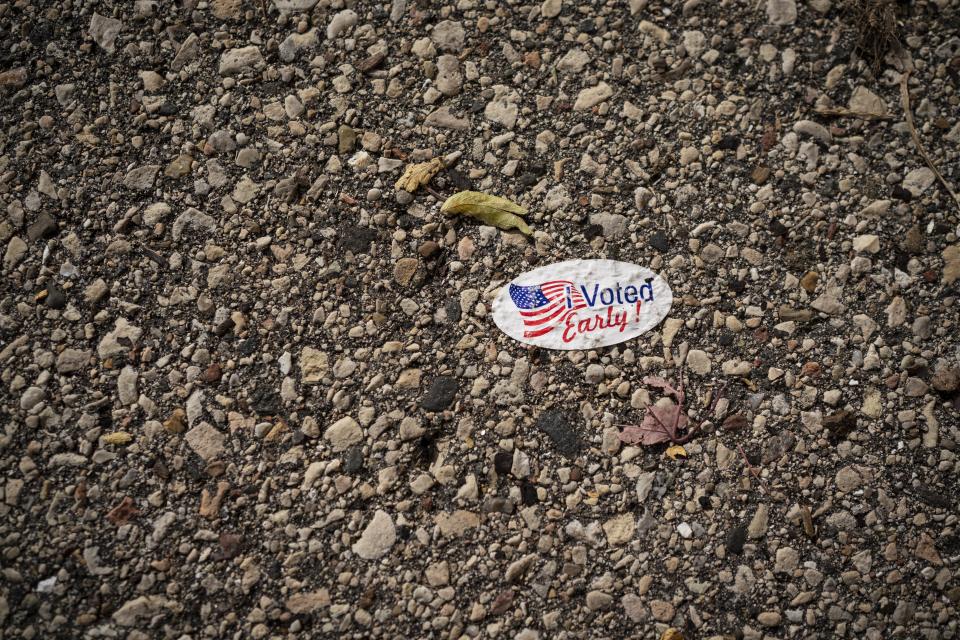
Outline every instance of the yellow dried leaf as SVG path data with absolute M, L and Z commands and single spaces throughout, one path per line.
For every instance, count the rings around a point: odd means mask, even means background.
M 395 187 L 413 193 L 421 186 L 428 184 L 433 177 L 443 168 L 443 161 L 439 158 L 435 158 L 427 162 L 407 165 L 403 174 L 396 182 Z
M 661 636 L 660 640 L 685 640 L 685 639 L 681 631 L 675 628 L 669 628 L 665 630 Z
M 450 215 L 468 215 L 488 224 L 504 230 L 517 229 L 528 236 L 533 232 L 520 216 L 524 216 L 528 213 L 526 209 L 507 199 L 497 196 L 471 191 L 462 191 L 448 198 L 441 207 L 441 211 Z
M 687 457 L 688 455 L 685 449 L 682 445 L 675 445 L 670 447 L 665 451 L 665 455 L 674 461 L 678 456 Z
M 103 436 L 103 441 L 105 444 L 118 445 L 124 445 L 132 441 L 133 437 L 130 433 L 122 431 L 117 431 Z

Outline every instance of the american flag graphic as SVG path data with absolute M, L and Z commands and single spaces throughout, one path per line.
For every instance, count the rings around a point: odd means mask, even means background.
M 572 281 L 554 280 L 537 285 L 525 286 L 509 285 L 509 294 L 519 310 L 525 326 L 524 337 L 535 337 L 547 334 L 557 326 L 562 324 L 570 313 L 588 306 L 582 295 Z M 571 308 L 567 307 L 568 286 Z

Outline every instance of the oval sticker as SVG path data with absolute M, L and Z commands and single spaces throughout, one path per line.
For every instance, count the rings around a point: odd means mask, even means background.
M 545 348 L 565 350 L 589 349 L 616 344 L 638 336 L 659 324 L 666 316 L 672 305 L 672 291 L 664 279 L 648 269 L 631 263 L 609 260 L 571 260 L 538 268 L 520 275 L 501 289 L 493 304 L 493 318 L 498 327 L 509 336 L 521 342 Z

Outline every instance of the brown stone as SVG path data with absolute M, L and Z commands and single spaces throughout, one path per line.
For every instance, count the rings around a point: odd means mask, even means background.
M 671 603 L 663 600 L 652 600 L 650 603 L 650 610 L 653 617 L 657 621 L 666 623 L 672 620 L 675 614 L 675 608 Z
M 819 278 L 818 272 L 814 271 L 809 271 L 801 278 L 800 283 L 803 288 L 809 293 L 813 293 L 816 289 Z
M 419 265 L 419 261 L 415 258 L 402 258 L 395 263 L 394 272 L 394 278 L 396 282 L 402 286 L 408 286 L 413 279 Z
M 201 376 L 201 380 L 205 383 L 212 384 L 219 382 L 222 376 L 222 371 L 220 365 L 215 362 L 207 367 Z
M 217 484 L 217 489 L 215 493 L 211 494 L 207 489 L 203 489 L 201 496 L 201 502 L 199 510 L 199 514 L 203 517 L 210 519 L 216 518 L 223 500 L 230 487 L 230 483 L 222 481 Z
M 751 173 L 751 179 L 755 184 L 760 185 L 764 184 L 769 178 L 771 171 L 767 166 L 756 166 Z
M 935 390 L 941 393 L 948 394 L 955 393 L 960 387 L 960 369 L 954 368 L 937 371 L 931 378 L 931 384 Z
M 163 424 L 163 425 L 167 432 L 175 435 L 183 433 L 185 429 L 186 414 L 184 410 L 179 408 L 173 410 L 170 416 Z
M 211 0 L 210 7 L 215 17 L 222 20 L 235 19 L 242 17 L 242 8 L 243 4 L 242 0 Z

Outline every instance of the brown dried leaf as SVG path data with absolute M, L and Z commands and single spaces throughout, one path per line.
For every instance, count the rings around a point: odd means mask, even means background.
M 678 440 L 678 430 L 685 427 L 688 421 L 687 417 L 678 405 L 662 406 L 652 405 L 647 408 L 647 412 L 640 426 L 632 425 L 626 426 L 619 436 L 620 440 L 629 444 L 635 444 L 639 443 L 648 446 Z
M 488 224 L 504 230 L 517 229 L 525 234 L 529 235 L 533 232 L 520 216 L 524 216 L 528 213 L 526 209 L 507 199 L 501 197 L 473 191 L 461 191 L 447 199 L 441 207 L 441 211 L 448 214 L 468 215 Z
M 685 448 L 681 445 L 674 445 L 667 448 L 665 452 L 665 456 L 669 457 L 671 460 L 675 460 L 678 456 L 686 458 L 688 454 Z
M 648 376 L 643 379 L 643 383 L 646 385 L 661 389 L 665 394 L 672 396 L 677 400 L 678 404 L 682 405 L 685 397 L 682 388 L 679 390 L 675 388 L 666 380 L 662 378 L 654 376 Z
M 432 178 L 443 168 L 443 162 L 441 158 L 435 158 L 427 162 L 407 165 L 403 174 L 398 180 L 395 185 L 396 188 L 405 190 L 411 193 L 415 192 L 418 188 L 429 183 Z
M 515 595 L 515 592 L 511 589 L 506 589 L 495 598 L 491 606 L 490 612 L 495 615 L 499 615 L 507 611 L 512 603 Z
M 132 498 L 126 495 L 123 500 L 107 513 L 106 519 L 115 525 L 120 526 L 127 523 L 130 519 L 139 514 L 139 512 Z

